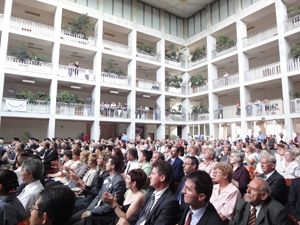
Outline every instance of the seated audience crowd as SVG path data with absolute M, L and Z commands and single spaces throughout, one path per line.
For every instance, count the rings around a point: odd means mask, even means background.
M 257 138 L 247 136 L 244 141 L 239 135 L 234 142 L 229 134 L 227 140 L 209 138 L 207 141 L 201 136 L 194 138 L 188 135 L 187 141 L 181 138 L 157 140 L 143 139 L 138 136 L 131 140 L 124 132 L 120 138 L 100 139 L 96 141 L 81 138 L 71 139 L 47 138 L 42 141 L 31 137 L 26 144 L 17 138 L 8 143 L 1 138 L 0 165 L 0 225 L 38 225 L 42 224 L 65 225 L 129 225 L 183 225 L 210 224 L 215 225 L 230 224 L 235 225 L 300 224 L 300 150 L 299 146 L 300 132 L 294 140 L 285 143 L 282 132 L 278 143 L 275 135 L 264 136 L 259 132 Z

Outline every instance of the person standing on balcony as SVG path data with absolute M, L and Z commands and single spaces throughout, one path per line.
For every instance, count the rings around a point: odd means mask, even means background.
M 113 101 L 110 107 L 111 115 L 109 116 L 114 117 L 114 113 L 116 106 L 116 105 Z
M 68 74 L 70 77 L 71 77 L 73 73 L 74 67 L 74 61 L 72 61 L 69 63 Z
M 139 107 L 138 105 L 135 111 L 136 119 L 138 119 L 138 115 L 140 114 L 139 111 L 140 113 Z
M 147 105 L 145 108 L 145 118 L 146 120 L 148 116 L 149 108 Z
M 100 116 L 103 116 L 104 108 L 105 107 L 104 100 L 100 105 Z
M 253 111 L 252 110 L 252 103 L 250 98 L 247 104 L 248 116 L 252 116 Z
M 89 80 L 89 70 L 90 69 L 86 68 L 85 73 L 85 79 Z
M 122 108 L 121 102 L 120 101 L 117 107 L 117 112 L 119 118 L 121 116 Z
M 266 96 L 263 103 L 265 106 L 265 111 L 268 116 L 269 109 L 270 111 L 270 106 L 269 101 Z
M 239 116 L 241 115 L 241 107 L 239 103 L 239 101 L 236 106 L 236 115 Z
M 128 107 L 126 102 L 123 106 L 123 117 L 126 118 L 127 118 L 127 109 Z
M 108 100 L 104 106 L 105 110 L 105 116 L 108 116 L 109 107 L 109 103 Z
M 256 99 L 255 103 L 254 103 L 256 106 L 256 116 L 261 116 L 262 111 L 262 107 L 261 103 L 259 99 Z
M 78 70 L 80 67 L 78 61 L 76 61 L 75 65 L 74 63 L 75 71 L 75 75 L 77 78 L 78 74 Z
M 139 111 L 139 118 L 140 120 L 143 113 L 143 111 L 144 111 L 142 106 L 140 106 Z
M 224 76 L 224 82 L 225 86 L 228 85 L 228 78 L 229 74 L 225 71 L 223 78 Z
M 218 107 L 217 108 L 218 114 L 218 118 L 219 120 L 221 116 L 223 120 L 223 107 L 220 102 Z

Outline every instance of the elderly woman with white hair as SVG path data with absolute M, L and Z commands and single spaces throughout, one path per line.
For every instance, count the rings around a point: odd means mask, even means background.
M 288 149 L 287 151 L 286 149 L 284 154 L 285 160 L 281 162 L 276 164 L 276 171 L 282 175 L 285 179 L 290 178 L 288 179 L 292 179 L 300 176 L 300 168 L 299 164 L 295 161 L 295 158 L 296 156 L 294 151 Z

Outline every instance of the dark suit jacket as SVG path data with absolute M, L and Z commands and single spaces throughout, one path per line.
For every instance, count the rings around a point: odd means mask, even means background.
M 281 175 L 275 170 L 273 174 L 266 180 L 269 185 L 271 190 L 270 195 L 270 196 L 283 205 L 285 205 L 287 200 L 287 188 L 285 180 L 283 176 Z M 259 176 L 263 178 L 265 175 L 264 173 Z
M 261 208 L 256 219 L 256 221 L 255 225 L 286 225 L 290 225 L 288 214 L 287 210 L 278 202 L 270 197 L 268 197 L 263 203 Z M 237 203 L 236 208 L 236 212 L 234 217 L 229 223 L 229 225 L 247 225 L 250 215 L 250 203 L 246 203 L 245 199 L 240 199 Z
M 173 225 L 177 223 L 177 218 L 179 211 L 179 205 L 177 200 L 170 189 L 168 187 L 167 189 L 159 199 L 153 207 L 145 222 L 145 225 Z M 154 190 L 150 190 L 147 195 L 146 197 L 143 205 L 139 211 L 129 219 L 129 221 L 130 225 L 134 225 L 143 214 L 144 213 L 146 208 L 149 203 Z
M 175 197 L 177 198 L 178 195 L 181 187 L 185 182 L 186 180 L 186 176 L 183 176 L 180 182 L 177 191 L 176 189 Z M 185 209 L 187 205 L 184 201 L 184 195 L 182 195 L 180 208 L 183 212 L 184 210 Z
M 172 165 L 174 170 L 174 172 L 175 182 L 179 183 L 184 174 L 182 165 L 183 163 L 183 162 L 180 158 L 176 157 L 178 158 L 175 158 L 175 160 Z M 171 163 L 171 159 L 167 160 Z
M 289 192 L 288 202 L 286 206 L 287 209 L 290 214 L 298 221 L 300 221 L 300 187 L 299 189 L 300 183 L 300 178 L 296 178 L 292 180 L 292 181 Z
M 223 221 L 222 220 L 214 207 L 211 203 L 208 203 L 208 205 L 203 215 L 199 221 L 198 221 L 197 225 L 224 225 Z M 189 206 L 186 206 L 182 217 L 181 220 L 178 225 L 184 225 L 187 214 L 189 212 L 190 208 Z
M 52 168 L 51 162 L 56 160 L 58 159 L 58 155 L 57 150 L 49 150 L 45 152 L 44 157 L 44 165 L 46 170 L 51 170 Z
M 226 158 L 227 156 L 224 155 L 221 156 L 221 158 L 220 158 L 220 162 L 226 162 Z M 229 163 L 229 157 L 228 157 L 228 163 Z M 231 156 L 229 155 L 229 156 Z

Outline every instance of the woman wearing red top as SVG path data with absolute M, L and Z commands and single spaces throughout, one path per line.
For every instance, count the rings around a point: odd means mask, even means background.
M 241 115 L 241 107 L 239 103 L 239 101 L 236 106 L 236 115 L 239 116 Z

